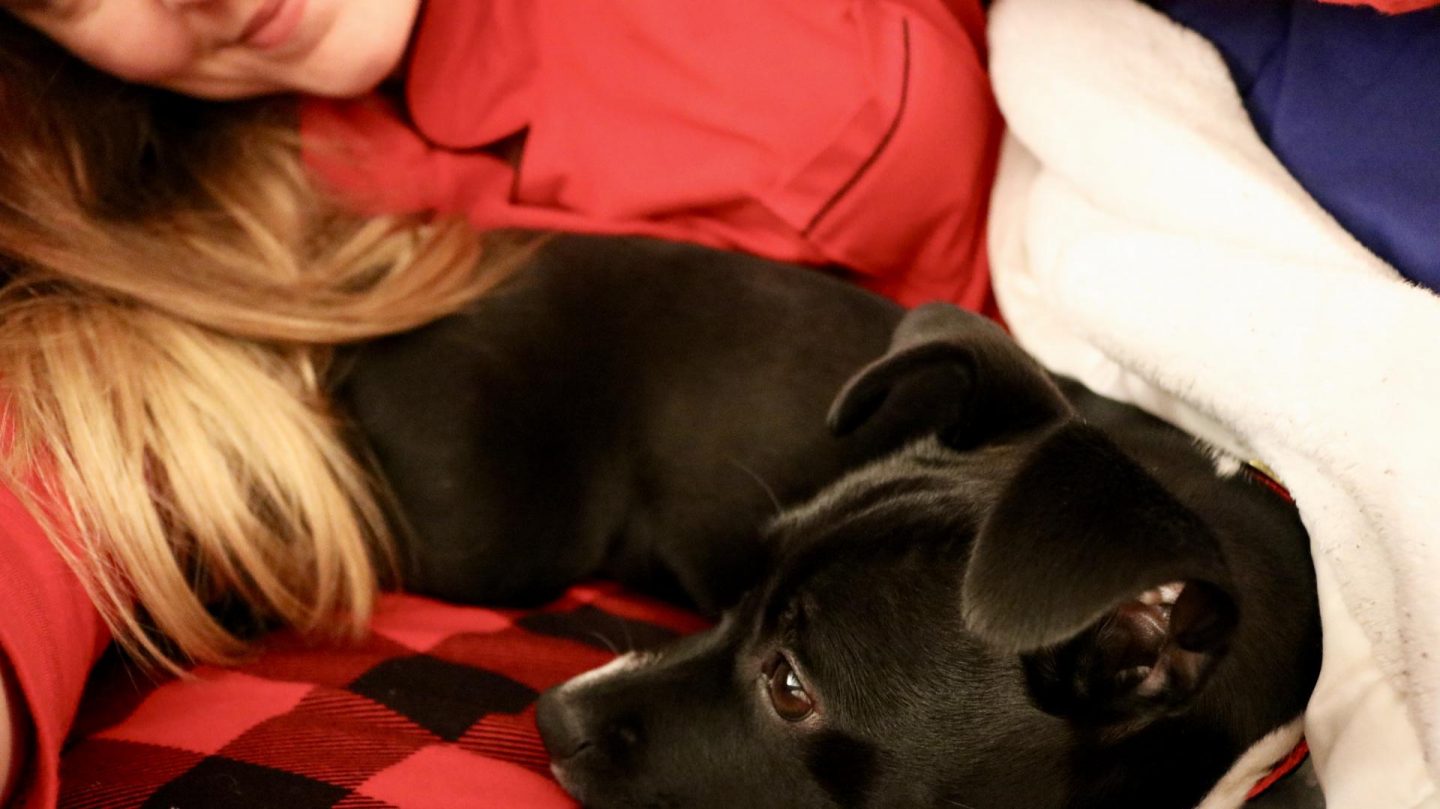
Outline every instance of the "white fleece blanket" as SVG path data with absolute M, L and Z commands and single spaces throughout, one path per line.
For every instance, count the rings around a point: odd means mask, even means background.
M 1049 366 L 1158 413 L 1240 457 L 1263 459 L 1292 490 L 1313 540 L 1325 637 L 1323 672 L 1304 725 L 1330 809 L 1408 809 L 1440 806 L 1440 413 L 1440 297 L 1408 284 L 1346 233 L 1288 174 L 1256 135 L 1220 57 L 1206 41 L 1133 0 L 998 0 L 991 17 L 992 72 L 1000 104 L 1011 128 L 992 205 L 991 254 L 1001 308 L 1019 340 Z M 1240 772 L 1206 801 L 1206 809 L 1239 805 L 1249 774 Z

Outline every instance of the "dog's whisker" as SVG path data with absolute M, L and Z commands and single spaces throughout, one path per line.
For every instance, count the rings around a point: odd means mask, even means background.
M 615 643 L 599 631 L 591 631 L 586 634 L 595 638 L 605 645 L 612 653 L 618 656 L 622 653 Z
M 784 509 L 779 499 L 772 488 L 760 475 L 737 460 L 732 458 L 728 461 L 752 479 L 768 497 L 774 509 L 776 515 L 780 514 Z
M 613 616 L 620 628 L 624 639 L 626 653 L 636 651 L 634 640 L 629 624 L 617 616 Z

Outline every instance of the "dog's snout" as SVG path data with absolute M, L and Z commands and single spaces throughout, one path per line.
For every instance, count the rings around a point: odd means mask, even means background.
M 552 758 L 559 760 L 572 757 L 590 747 L 601 744 L 613 754 L 642 744 L 642 730 L 638 719 L 632 716 L 610 716 L 597 713 L 593 701 L 562 686 L 546 692 L 537 704 L 537 724 L 543 741 Z
M 543 744 L 553 760 L 562 761 L 574 756 L 594 744 L 576 700 L 569 696 L 559 687 L 544 693 L 538 702 L 536 720 Z

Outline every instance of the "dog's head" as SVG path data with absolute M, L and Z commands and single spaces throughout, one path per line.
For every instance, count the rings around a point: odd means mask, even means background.
M 890 353 L 858 374 L 837 398 L 830 420 L 839 433 L 858 428 L 901 385 L 921 386 L 903 400 L 926 411 L 936 434 L 848 476 L 771 524 L 771 574 L 714 628 L 655 654 L 627 656 L 545 694 L 538 711 L 541 730 L 561 782 L 590 807 L 1028 807 L 1190 806 L 1243 747 L 1295 714 L 1305 694 L 1280 706 L 1272 670 L 1305 656 L 1293 648 L 1315 640 L 1285 621 L 1242 620 L 1251 577 L 1232 574 L 1226 550 L 1250 541 L 1234 532 L 1299 532 L 1290 509 L 1237 489 L 1238 505 L 1206 488 L 1245 485 L 1217 477 L 1207 457 L 1187 442 L 1143 441 L 1128 449 L 1080 418 L 1050 378 L 994 326 L 950 308 L 921 308 L 905 318 Z M 1221 676 L 1238 646 L 1275 645 L 1268 660 L 1245 654 L 1237 684 Z M 1236 712 L 1257 714 L 1237 723 L 1226 716 Z

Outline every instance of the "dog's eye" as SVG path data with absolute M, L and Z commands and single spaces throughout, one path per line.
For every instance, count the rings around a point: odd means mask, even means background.
M 782 654 L 777 654 L 766 667 L 769 700 L 776 712 L 782 719 L 791 722 L 797 722 L 809 716 L 815 709 L 814 701 L 788 659 Z

